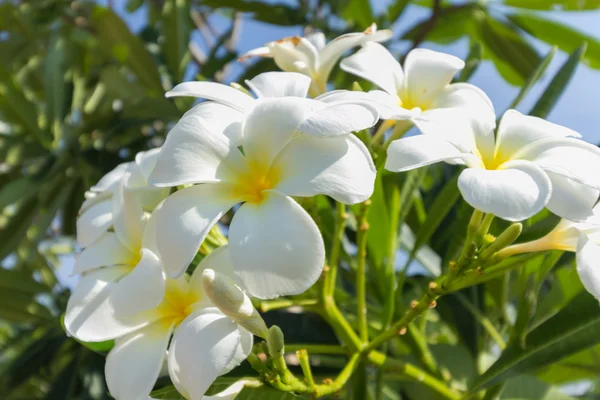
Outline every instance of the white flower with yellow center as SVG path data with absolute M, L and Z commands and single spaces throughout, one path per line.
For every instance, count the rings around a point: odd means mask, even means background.
M 114 231 L 104 232 L 100 238 L 81 252 L 76 259 L 73 274 L 84 274 L 69 300 L 65 316 L 65 325 L 68 331 L 75 336 L 94 335 L 95 326 L 93 321 L 107 314 L 112 304 L 120 315 L 130 315 L 156 307 L 163 299 L 166 277 L 155 246 L 156 229 L 154 216 L 149 217 L 142 209 L 136 193 L 126 188 L 132 174 L 126 173 L 112 197 L 113 219 Z
M 597 147 L 576 138 L 581 135 L 571 130 L 535 117 L 525 116 L 514 110 L 507 111 L 501 119 L 496 139 L 493 130 L 478 122 L 470 119 L 456 110 L 438 110 L 433 114 L 437 118 L 415 119 L 415 123 L 424 134 L 393 141 L 388 150 L 386 169 L 397 172 L 405 171 L 442 161 L 468 166 L 459 177 L 458 186 L 463 198 L 475 208 L 510 221 L 518 221 L 531 217 L 546 207 L 556 215 L 574 220 L 583 220 L 592 214 L 592 207 L 597 202 L 600 186 L 600 151 Z
M 123 316 L 108 303 L 104 314 L 96 314 L 88 323 L 89 329 L 85 331 L 69 332 L 78 339 L 91 342 L 115 339 L 115 347 L 108 353 L 105 369 L 106 382 L 111 393 L 117 400 L 146 400 L 159 375 L 168 352 L 168 370 L 176 387 L 188 400 L 200 400 L 217 377 L 228 372 L 243 361 L 251 351 L 253 339 L 252 334 L 213 305 L 205 293 L 202 274 L 205 269 L 218 270 L 220 274 L 231 276 L 231 266 L 226 245 L 218 249 L 205 258 L 196 269 L 188 281 L 186 276 L 167 280 L 163 299 L 157 307 L 135 314 Z M 230 287 L 231 291 L 237 290 L 243 297 L 245 303 L 249 302 L 238 287 Z M 263 322 L 261 330 L 256 333 L 266 337 L 266 327 Z M 138 301 L 132 296 L 130 301 Z
M 85 194 L 86 199 L 81 207 L 79 216 L 77 220 L 77 241 L 80 246 L 87 247 L 100 238 L 113 224 L 113 196 L 125 175 L 129 173 L 128 184 L 128 190 L 134 193 L 145 211 L 152 211 L 168 194 L 168 190 L 148 186 L 147 179 L 155 164 L 160 149 L 153 149 L 148 151 L 137 153 L 135 161 L 121 164 L 107 174 Z
M 324 261 L 324 245 L 318 228 L 309 215 L 290 196 L 305 197 L 326 194 L 343 203 L 352 204 L 368 199 L 372 194 L 375 176 L 375 167 L 366 147 L 354 135 L 348 134 L 352 129 L 349 123 L 337 124 L 326 106 L 315 100 L 292 97 L 261 99 L 243 119 L 242 143 L 234 143 L 199 112 L 185 115 L 168 135 L 155 169 L 150 176 L 150 182 L 158 186 L 197 185 L 180 190 L 168 197 L 157 215 L 157 246 L 167 272 L 172 277 L 180 276 L 186 269 L 212 226 L 234 205 L 243 203 L 234 216 L 229 229 L 229 240 L 235 273 L 252 296 L 266 298 L 301 293 L 310 287 L 320 275 Z M 370 114 L 372 123 L 376 122 L 376 114 Z M 372 112 L 365 108 L 364 113 Z
M 389 30 L 377 31 L 377 24 L 373 24 L 363 32 L 344 34 L 326 44 L 324 33 L 315 33 L 306 37 L 289 37 L 269 43 L 265 46 L 251 50 L 242 56 L 241 59 L 257 56 L 264 57 L 272 57 L 279 68 L 284 71 L 301 73 L 311 78 L 310 95 L 315 97 L 326 92 L 328 78 L 333 68 L 344 52 L 365 42 L 379 42 L 387 40 L 394 34 Z
M 443 108 L 468 108 L 477 113 L 480 119 L 491 125 L 495 123 L 493 106 L 487 95 L 476 86 L 466 83 L 450 83 L 456 73 L 464 68 L 465 64 L 461 59 L 450 55 L 426 49 L 415 49 L 409 52 L 404 63 L 404 69 L 390 52 L 383 45 L 369 41 L 355 54 L 341 61 L 340 67 L 347 72 L 367 80 L 382 89 L 368 92 L 380 106 L 381 119 L 390 120 L 408 120 L 418 116 L 425 119 L 432 110 Z

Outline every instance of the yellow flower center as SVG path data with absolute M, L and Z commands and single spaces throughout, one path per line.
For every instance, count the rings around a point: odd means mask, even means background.
M 187 282 L 179 280 L 169 280 L 167 282 L 165 293 L 163 300 L 158 307 L 158 311 L 161 315 L 161 319 L 165 324 L 177 326 L 194 311 L 198 303 L 201 299 L 197 293 L 193 293 L 189 290 L 189 286 Z
M 249 170 L 239 176 L 234 186 L 234 196 L 242 199 L 247 202 L 258 204 L 264 200 L 265 196 L 265 191 L 276 187 L 280 179 L 280 171 L 275 168 L 270 168 L 265 164 L 257 162 L 249 162 Z

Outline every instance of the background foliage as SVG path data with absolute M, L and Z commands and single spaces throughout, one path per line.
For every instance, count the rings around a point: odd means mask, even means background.
M 542 76 L 557 50 L 570 55 L 529 113 L 540 116 L 549 114 L 582 60 L 593 68 L 600 69 L 600 42 L 551 19 L 542 11 L 600 9 L 599 0 L 504 0 L 499 9 L 478 1 L 394 0 L 376 14 L 368 0 L 302 0 L 280 3 L 243 0 L 128 0 L 127 11 L 146 10 L 146 24 L 138 34 L 133 34 L 124 20 L 109 7 L 85 1 L 33 0 L 0 3 L 0 286 L 0 392 L 2 399 L 109 399 L 103 379 L 103 357 L 112 343 L 81 344 L 65 336 L 60 320 L 69 294 L 69 280 L 57 279 L 57 270 L 76 250 L 73 238 L 76 218 L 86 188 L 119 163 L 129 160 L 139 151 L 160 145 L 169 128 L 192 103 L 189 99 L 166 100 L 163 94 L 175 84 L 187 79 L 227 80 L 233 70 L 238 81 L 276 67 L 270 59 L 239 66 L 236 45 L 240 24 L 249 19 L 284 26 L 300 25 L 325 32 L 330 39 L 346 32 L 359 31 L 375 20 L 381 28 L 394 26 L 409 4 L 430 10 L 426 19 L 414 21 L 397 34 L 391 44 L 403 39 L 415 47 L 426 41 L 445 45 L 466 37 L 471 45 L 466 69 L 457 79 L 467 81 L 483 60 L 491 61 L 505 81 L 522 89 L 511 105 L 515 107 Z M 563 391 L 565 384 L 586 399 L 600 398 L 595 386 L 600 368 L 600 310 L 596 301 L 584 291 L 576 273 L 572 254 L 552 252 L 521 258 L 510 272 L 490 277 L 486 283 L 447 295 L 384 350 L 419 366 L 451 387 L 473 393 L 489 387 L 484 399 L 564 400 L 572 398 Z M 374 333 L 389 323 L 389 315 L 399 316 L 460 251 L 471 210 L 457 193 L 455 168 L 438 165 L 429 169 L 379 177 L 369 213 L 368 299 L 370 326 Z M 341 398 L 436 399 L 434 392 L 402 375 L 380 377 L 366 366 Z M 316 313 L 266 312 L 267 322 L 281 325 L 288 344 L 337 344 L 335 335 Z M 355 266 L 345 261 L 340 278 L 345 289 L 335 293 L 343 310 L 354 311 L 353 287 Z M 311 357 L 318 379 L 335 376 L 345 362 L 344 354 Z M 544 211 L 526 223 L 522 241 L 542 236 L 558 222 Z M 335 211 L 324 197 L 310 213 L 322 224 L 326 243 L 331 239 Z M 344 240 L 343 259 L 354 253 L 357 208 L 351 210 Z M 245 391 L 239 399 L 294 399 L 293 395 L 263 389 L 259 392 Z M 153 398 L 179 398 L 167 380 L 160 380 Z M 350 87 L 354 79 L 336 68 L 330 82 L 333 87 Z M 216 32 L 208 21 L 216 13 L 231 22 L 225 33 Z M 548 54 L 540 54 L 532 44 L 532 37 L 555 46 Z M 246 363 L 231 373 L 233 377 L 252 372 Z M 398 246 L 401 250 L 395 263 L 385 257 Z M 391 233 L 390 220 L 399 219 L 401 231 Z M 507 225 L 497 219 L 491 229 L 494 234 Z M 217 383 L 220 387 L 236 378 L 227 376 Z M 384 300 L 393 293 L 394 302 Z M 302 299 L 288 299 L 291 305 Z

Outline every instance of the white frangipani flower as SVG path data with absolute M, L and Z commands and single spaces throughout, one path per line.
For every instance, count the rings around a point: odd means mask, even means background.
M 107 384 L 112 395 L 118 400 L 147 399 L 156 381 L 168 352 L 168 369 L 172 380 L 177 389 L 189 400 L 200 400 L 217 377 L 228 372 L 243 361 L 252 349 L 253 335 L 214 307 L 204 293 L 202 278 L 203 269 L 209 268 L 231 276 L 231 268 L 227 247 L 221 247 L 213 252 L 201 262 L 188 281 L 186 275 L 176 279 L 167 279 L 163 299 L 157 307 L 132 315 L 122 315 L 108 302 L 105 313 L 94 315 L 88 323 L 89 330 L 72 332 L 77 339 L 85 341 L 101 341 L 115 339 L 115 346 L 108 354 L 105 369 Z M 103 280 L 105 276 L 97 275 L 98 280 Z M 96 301 L 91 296 L 90 301 Z
M 598 198 L 600 186 L 600 151 L 597 147 L 578 139 L 579 134 L 571 130 L 535 117 L 525 116 L 514 110 L 507 111 L 501 120 L 496 139 L 493 130 L 463 115 L 456 110 L 438 110 L 425 120 L 417 118 L 414 122 L 424 134 L 397 140 L 390 145 L 385 169 L 400 172 L 443 161 L 455 164 L 463 164 L 469 167 L 460 174 L 458 187 L 465 200 L 475 208 L 510 221 L 518 221 L 531 217 L 545 207 L 559 216 L 575 220 L 582 220 L 591 215 L 593 206 Z
M 149 217 L 141 208 L 136 193 L 130 193 L 127 187 L 131 175 L 128 171 L 116 188 L 112 200 L 114 232 L 106 232 L 96 241 L 85 249 L 76 257 L 73 273 L 84 275 L 69 299 L 65 316 L 65 325 L 68 332 L 76 337 L 84 336 L 93 338 L 96 329 L 95 321 L 110 313 L 111 304 L 120 315 L 132 315 L 156 307 L 163 299 L 166 277 L 155 246 L 156 227 L 154 216 Z
M 328 78 L 333 68 L 344 52 L 365 42 L 380 42 L 390 39 L 393 34 L 391 30 L 377 30 L 377 24 L 373 24 L 363 32 L 344 34 L 326 44 L 324 34 L 319 32 L 305 37 L 294 36 L 268 43 L 265 47 L 256 48 L 243 55 L 241 59 L 257 56 L 264 57 L 272 57 L 279 68 L 284 71 L 301 73 L 311 78 L 310 95 L 314 97 L 326 92 Z
M 145 211 L 152 211 L 168 194 L 169 190 L 148 186 L 147 179 L 156 162 L 160 149 L 158 148 L 136 154 L 135 161 L 121 164 L 107 174 L 85 194 L 86 199 L 81 207 L 79 216 L 77 220 L 77 241 L 80 246 L 87 247 L 99 239 L 113 224 L 113 204 L 112 197 L 126 174 L 129 174 L 127 189 L 134 193 Z
M 366 147 L 353 135 L 347 134 L 353 130 L 352 121 L 339 121 L 326 106 L 315 100 L 292 97 L 274 99 L 261 99 L 244 118 L 242 143 L 234 143 L 199 114 L 190 114 L 183 117 L 168 135 L 155 169 L 150 176 L 150 182 L 161 187 L 191 184 L 200 184 L 177 191 L 167 198 L 158 214 L 157 246 L 167 272 L 172 277 L 180 276 L 188 266 L 212 226 L 235 204 L 244 203 L 235 213 L 229 229 L 229 241 L 235 274 L 252 296 L 266 298 L 301 293 L 307 289 L 319 278 L 324 262 L 324 245 L 318 228 L 310 216 L 289 196 L 310 196 L 326 194 L 343 203 L 352 204 L 368 199 L 372 194 L 375 176 L 375 167 Z M 372 124 L 377 117 L 371 114 Z M 362 113 L 372 112 L 365 108 Z
M 310 85 L 310 78 L 298 73 L 288 72 L 267 72 L 258 75 L 250 80 L 246 81 L 247 86 L 254 92 L 257 98 L 252 97 L 249 93 L 219 83 L 203 81 L 181 83 L 166 94 L 167 97 L 190 96 L 212 100 L 220 104 L 209 106 L 202 103 L 187 112 L 184 116 L 196 115 L 206 120 L 215 121 L 214 130 L 222 130 L 227 127 L 225 133 L 232 142 L 238 142 L 241 138 L 241 121 L 262 99 L 291 97 L 304 99 L 305 104 L 311 104 L 314 112 L 299 129 L 320 136 L 335 134 L 343 134 L 368 128 L 374 125 L 378 118 L 378 114 L 369 97 L 364 92 L 340 90 L 327 93 L 314 99 L 305 99 Z
M 478 118 L 490 125 L 495 123 L 494 109 L 490 99 L 480 88 L 468 83 L 450 83 L 456 73 L 464 68 L 465 64 L 461 59 L 450 55 L 426 49 L 415 49 L 409 52 L 404 63 L 404 69 L 390 52 L 379 43 L 368 42 L 355 54 L 341 61 L 340 66 L 344 71 L 365 79 L 382 89 L 368 92 L 380 106 L 379 110 L 383 120 L 408 120 L 418 116 L 425 120 L 432 110 L 443 108 L 469 108 L 478 114 Z

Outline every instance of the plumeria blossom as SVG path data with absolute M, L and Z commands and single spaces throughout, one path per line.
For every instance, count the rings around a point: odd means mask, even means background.
M 327 81 L 333 68 L 344 52 L 365 42 L 379 42 L 387 40 L 394 34 L 389 30 L 377 30 L 376 24 L 372 24 L 364 32 L 344 34 L 326 44 L 324 34 L 319 32 L 305 37 L 294 36 L 285 38 L 269 43 L 265 46 L 251 50 L 242 56 L 241 59 L 257 56 L 264 57 L 272 57 L 279 68 L 284 71 L 301 73 L 311 78 L 310 95 L 314 97 L 326 92 Z
M 129 175 L 128 179 L 127 188 L 130 192 L 134 192 L 143 208 L 148 211 L 152 211 L 168 194 L 168 190 L 148 186 L 147 179 L 156 162 L 160 149 L 153 149 L 148 151 L 141 152 L 136 155 L 135 161 L 121 164 L 107 174 L 85 194 L 86 199 L 80 210 L 80 215 L 77 220 L 77 241 L 80 246 L 87 247 L 100 238 L 113 224 L 113 197 L 118 187 L 126 175 Z
M 202 103 L 191 109 L 184 116 L 196 115 L 214 124 L 214 130 L 223 130 L 233 144 L 242 139 L 241 121 L 262 99 L 292 97 L 304 99 L 304 104 L 310 105 L 313 115 L 307 115 L 303 125 L 297 128 L 304 132 L 317 135 L 343 134 L 368 128 L 374 125 L 378 118 L 378 114 L 371 100 L 365 93 L 354 91 L 338 90 L 324 94 L 313 99 L 306 99 L 311 81 L 308 77 L 298 73 L 288 72 L 265 72 L 245 82 L 254 93 L 256 98 L 245 92 L 223 84 L 208 81 L 186 82 L 179 84 L 166 94 L 167 97 L 190 96 L 211 100 L 219 104 Z
M 479 119 L 491 125 L 495 123 L 493 106 L 487 95 L 480 88 L 468 83 L 450 83 L 456 73 L 464 68 L 465 64 L 461 59 L 450 55 L 426 49 L 414 49 L 408 53 L 403 68 L 392 54 L 381 44 L 369 41 L 355 54 L 341 61 L 340 67 L 347 72 L 367 80 L 382 89 L 369 92 L 373 99 L 381 106 L 379 110 L 382 118 L 388 120 L 409 120 L 417 116 L 425 120 L 432 110 L 443 108 L 467 108 L 478 114 Z
M 76 259 L 73 273 L 84 275 L 69 299 L 65 317 L 65 325 L 69 333 L 76 337 L 94 335 L 96 327 L 94 321 L 107 315 L 113 307 L 121 315 L 132 315 L 155 307 L 162 301 L 166 283 L 166 277 L 156 249 L 155 241 L 156 231 L 155 218 L 142 210 L 135 192 L 131 193 L 127 188 L 133 174 L 127 173 L 115 190 L 112 201 L 114 231 L 104 232 L 100 238 L 81 252 Z
M 350 121 L 338 122 L 337 116 L 331 116 L 327 107 L 314 100 L 295 97 L 285 97 L 274 99 L 261 99 L 242 120 L 242 143 L 233 142 L 202 115 L 192 114 L 184 116 L 168 135 L 155 169 L 150 176 L 150 182 L 160 187 L 197 184 L 178 191 L 167 198 L 157 215 L 157 246 L 167 272 L 172 277 L 180 276 L 186 269 L 212 226 L 234 205 L 243 203 L 234 216 L 229 229 L 229 240 L 234 271 L 250 295 L 262 298 L 301 293 L 310 287 L 320 275 L 324 261 L 324 246 L 318 227 L 304 209 L 289 196 L 305 197 L 326 194 L 343 203 L 352 204 L 368 199 L 372 194 L 375 176 L 375 167 L 366 147 L 353 135 L 347 134 L 354 129 Z M 375 122 L 377 114 L 371 114 L 371 123 Z M 363 114 L 375 111 L 364 107 Z
M 163 299 L 157 307 L 135 314 L 119 315 L 116 308 L 108 303 L 104 314 L 97 313 L 88 321 L 89 329 L 72 332 L 79 340 L 94 342 L 115 339 L 115 346 L 108 354 L 105 367 L 105 374 L 109 391 L 118 400 L 148 399 L 166 358 L 170 376 L 176 388 L 189 400 L 200 400 L 217 377 L 228 372 L 243 361 L 252 349 L 253 335 L 214 306 L 206 295 L 203 286 L 202 274 L 206 267 L 225 275 L 233 275 L 227 247 L 223 246 L 210 254 L 202 261 L 188 280 L 185 275 L 177 279 L 167 279 Z M 96 279 L 103 280 L 105 276 L 97 274 Z M 132 295 L 130 301 L 140 301 Z
M 517 254 L 550 250 L 556 250 L 576 252 L 577 271 L 584 286 L 593 296 L 600 300 L 600 205 L 596 205 L 593 210 L 593 215 L 581 222 L 574 222 L 563 218 L 553 230 L 543 237 L 536 240 L 510 246 L 498 253 L 503 257 L 507 257 Z
M 468 166 L 459 177 L 458 186 L 463 198 L 475 208 L 510 221 L 518 221 L 531 217 L 545 207 L 559 216 L 573 220 L 582 220 L 592 214 L 592 209 L 598 198 L 600 186 L 600 151 L 597 147 L 578 139 L 579 134 L 571 130 L 535 117 L 525 116 L 514 110 L 507 111 L 501 119 L 496 139 L 493 131 L 488 125 L 468 118 L 455 110 L 437 110 L 434 118 L 414 120 L 423 134 L 393 141 L 388 150 L 386 169 L 401 172 L 442 161 Z M 446 123 L 453 118 L 452 124 Z

